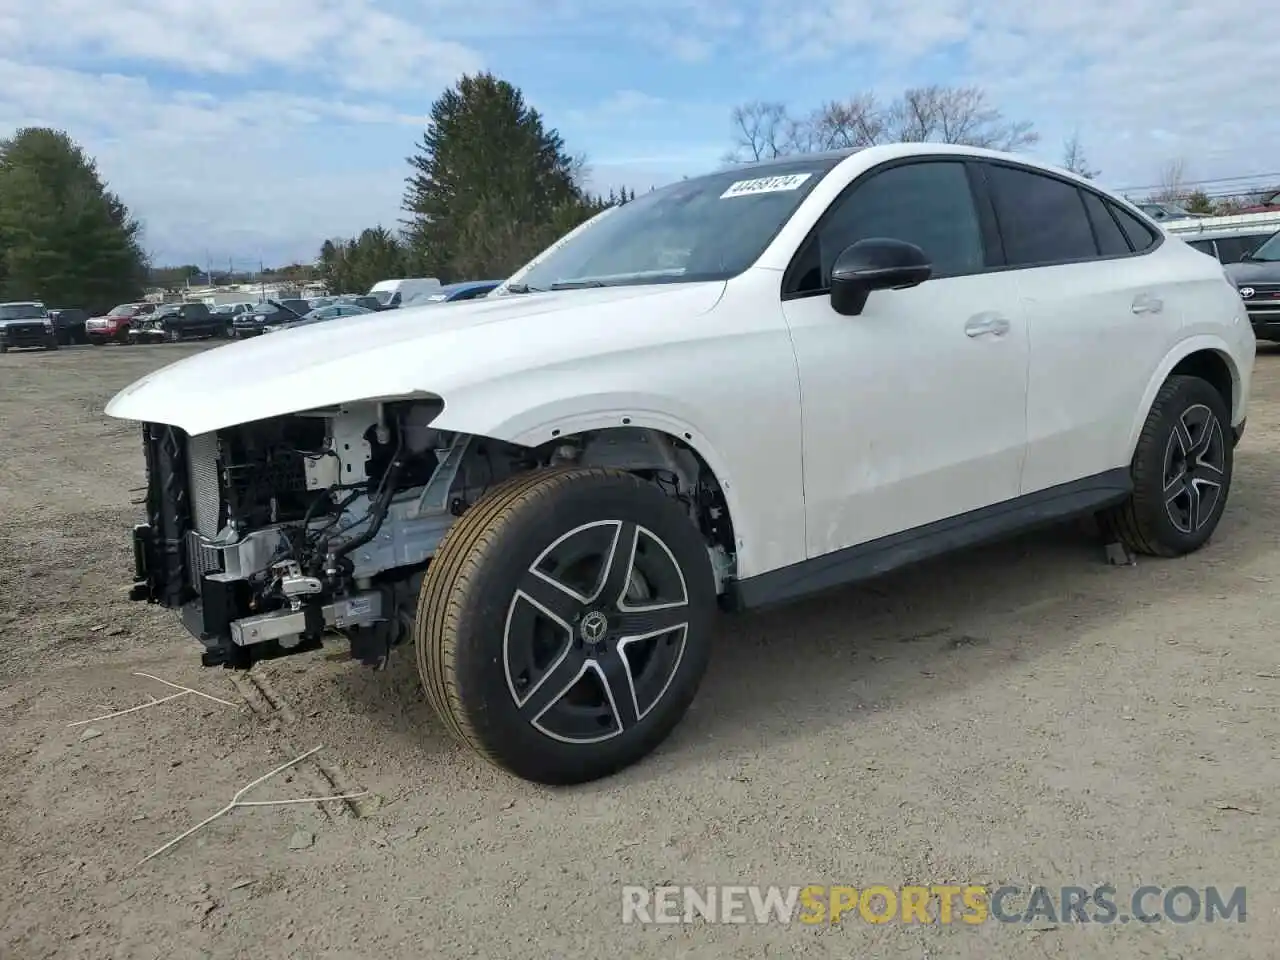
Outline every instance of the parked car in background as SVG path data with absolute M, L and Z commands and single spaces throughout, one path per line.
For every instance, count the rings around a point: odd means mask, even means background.
M 401 306 L 405 300 L 422 292 L 439 292 L 442 285 L 438 278 L 405 278 L 379 281 L 370 288 L 368 295 L 376 299 L 380 310 L 395 309 Z
M 1238 211 L 1240 214 L 1261 213 L 1280 213 L 1280 190 L 1269 193 L 1263 196 L 1261 203 L 1246 207 Z
M 1190 246 L 1217 259 L 1224 264 L 1239 262 L 1271 237 L 1274 232 L 1242 229 L 1209 232 L 1192 236 L 1185 234 L 1174 234 L 1184 238 Z
M 1239 261 L 1224 267 L 1228 276 L 1236 286 L 1245 306 L 1257 340 L 1280 342 L 1280 232 L 1276 232 L 1266 241 Z
M 161 305 L 151 316 L 133 323 L 128 333 L 130 343 L 169 341 L 178 342 L 182 340 L 225 336 L 227 331 L 227 319 L 214 314 L 204 302 L 182 302 Z
M 1142 202 L 1134 205 L 1153 219 L 1160 222 L 1192 219 L 1205 217 L 1205 214 L 1191 213 L 1177 204 L 1169 202 Z
M 269 324 L 263 329 L 263 333 L 272 333 L 303 325 L 322 322 L 348 316 L 366 315 L 375 312 L 353 304 L 335 303 L 312 310 L 299 319 Z
M 115 306 L 104 316 L 90 318 L 86 323 L 86 335 L 90 343 L 97 347 L 109 342 L 129 343 L 128 333 L 134 322 L 139 321 L 154 313 L 157 305 L 150 303 L 126 303 Z
M 381 309 L 381 305 L 377 298 L 367 295 L 343 294 L 335 298 L 333 302 L 340 303 L 354 304 L 371 311 L 377 311 Z
M 49 318 L 53 320 L 56 338 L 59 344 L 63 346 L 87 343 L 86 332 L 86 325 L 89 319 L 88 312 L 79 308 L 55 308 L 48 311 Z
M 246 301 L 219 305 L 211 307 L 211 313 L 229 322 L 234 322 L 234 318 L 253 311 L 257 307 L 256 303 Z
M 444 285 L 438 290 L 421 291 L 411 296 L 401 304 L 402 308 L 421 306 L 437 303 L 455 302 L 480 298 L 485 296 L 501 284 L 502 280 L 479 280 L 477 281 L 465 281 Z
M 36 347 L 48 350 L 59 349 L 53 321 L 49 317 L 43 303 L 36 301 L 17 301 L 0 304 L 0 353 L 7 353 L 10 349 Z
M 298 298 L 279 300 L 269 299 L 257 304 L 252 312 L 243 314 L 235 319 L 232 335 L 235 339 L 244 339 L 262 334 L 267 326 L 276 326 L 298 320 L 311 311 L 307 300 Z

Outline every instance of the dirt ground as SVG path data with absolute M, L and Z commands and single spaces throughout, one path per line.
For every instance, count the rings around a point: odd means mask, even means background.
M 610 781 L 562 791 L 538 788 L 502 775 L 452 744 L 422 698 L 410 653 L 379 674 L 348 660 L 340 647 L 260 665 L 249 675 L 199 667 L 198 648 L 171 615 L 125 599 L 142 448 L 135 429 L 100 412 L 117 388 L 198 347 L 163 346 L 7 354 L 0 361 L 0 958 L 408 958 L 444 957 L 865 958 L 1274 958 L 1280 929 L 1280 632 L 1280 459 L 1280 353 L 1260 348 L 1249 423 L 1227 512 L 1215 540 L 1193 558 L 1107 567 L 1098 544 L 1073 527 L 969 553 L 784 610 L 724 621 L 706 683 L 687 720 L 654 757 Z M 897 884 L 946 882 L 1090 887 L 1110 881 L 1124 896 L 1140 884 L 1247 887 L 1246 923 L 871 925 L 853 916 L 838 926 L 622 925 L 622 886 L 667 884 Z M 239 787 L 318 745 L 314 758 L 263 784 L 247 801 L 368 791 L 355 801 L 238 808 L 140 867 L 141 858 L 229 802 Z M 189 694 L 115 719 L 69 725 L 180 692 L 139 672 L 197 689 L 226 703 Z

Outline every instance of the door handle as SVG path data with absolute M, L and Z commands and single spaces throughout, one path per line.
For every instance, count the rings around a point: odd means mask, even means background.
M 979 313 L 969 318 L 965 327 L 966 335 L 973 338 L 989 334 L 999 337 L 1008 333 L 1011 327 L 1008 319 L 996 313 Z
M 1163 300 L 1146 294 L 1139 294 L 1134 300 L 1130 309 L 1135 315 L 1147 313 L 1160 313 L 1163 308 Z

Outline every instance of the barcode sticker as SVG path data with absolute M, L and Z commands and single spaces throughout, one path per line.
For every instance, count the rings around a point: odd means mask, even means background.
M 720 199 L 754 195 L 763 193 L 792 191 L 797 189 L 812 177 L 812 173 L 803 173 L 746 180 L 734 182 L 721 194 Z

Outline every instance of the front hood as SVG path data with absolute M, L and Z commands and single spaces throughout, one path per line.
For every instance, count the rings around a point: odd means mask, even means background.
M 1280 262 L 1243 261 L 1225 265 L 1224 269 L 1232 282 L 1238 285 L 1254 283 L 1280 283 Z
M 668 335 L 662 327 L 692 319 L 712 308 L 724 292 L 724 281 L 630 286 L 502 296 L 376 313 L 287 328 L 271 336 L 239 341 L 188 357 L 138 380 L 117 394 L 105 408 L 110 417 L 175 425 L 194 435 L 260 419 L 342 403 L 415 394 L 448 396 L 451 390 L 532 370 L 576 362 L 593 356 L 642 347 Z

